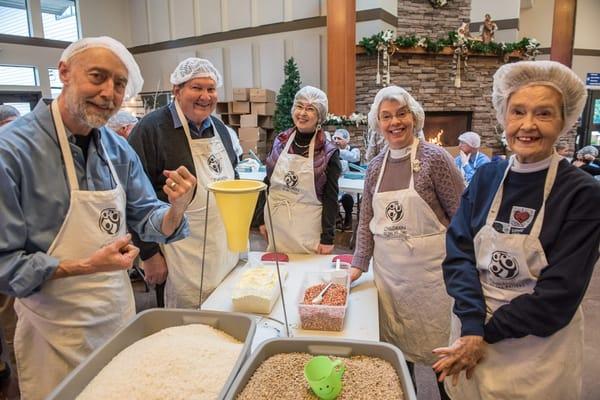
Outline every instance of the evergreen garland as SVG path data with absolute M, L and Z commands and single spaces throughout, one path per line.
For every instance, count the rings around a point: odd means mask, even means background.
M 458 47 L 460 40 L 456 31 L 448 32 L 447 38 L 436 39 L 426 38 L 419 38 L 413 35 L 407 36 L 398 36 L 395 40 L 385 41 L 383 38 L 384 33 L 383 31 L 369 37 L 363 37 L 359 43 L 365 50 L 367 54 L 371 55 L 376 54 L 379 47 L 391 48 L 393 53 L 393 48 L 408 48 L 421 47 L 432 53 L 439 53 L 446 47 Z M 487 54 L 496 54 L 500 56 L 504 56 L 515 51 L 523 53 L 526 56 L 535 56 L 539 43 L 536 39 L 524 38 L 517 42 L 501 43 L 492 42 L 486 43 L 476 40 L 465 38 L 464 43 L 470 53 Z
M 301 82 L 298 67 L 293 57 L 288 59 L 284 68 L 284 74 L 285 78 L 276 98 L 276 108 L 274 116 L 274 124 L 275 132 L 280 132 L 285 130 L 294 126 L 294 124 L 291 116 L 291 112 L 295 95 L 300 90 Z

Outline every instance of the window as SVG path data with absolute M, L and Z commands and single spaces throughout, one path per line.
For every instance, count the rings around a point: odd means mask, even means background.
M 62 90 L 63 84 L 59 77 L 59 74 L 58 69 L 54 68 L 49 68 L 48 70 L 51 92 L 51 97 L 54 98 L 58 97 Z
M 21 36 L 30 36 L 29 26 L 26 5 L 26 0 L 0 0 L 0 34 L 16 35 Z
M 0 85 L 30 86 L 38 86 L 37 72 L 35 67 L 27 66 L 20 66 L 0 65 Z
M 16 108 L 19 112 L 21 116 L 25 115 L 31 111 L 31 107 L 30 103 L 26 102 L 6 102 L 5 105 L 10 105 Z
M 42 19 L 44 34 L 45 38 L 72 42 L 79 39 L 77 19 L 76 5 L 74 0 L 41 0 Z

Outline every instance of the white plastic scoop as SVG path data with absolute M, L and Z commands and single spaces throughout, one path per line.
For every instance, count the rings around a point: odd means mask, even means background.
M 333 283 L 331 280 L 325 287 L 311 302 L 313 304 L 320 304 L 323 300 L 323 296 L 329 288 Z

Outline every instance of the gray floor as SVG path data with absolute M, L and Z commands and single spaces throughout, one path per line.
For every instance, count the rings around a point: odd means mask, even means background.
M 585 318 L 585 341 L 583 387 L 583 393 L 582 400 L 596 400 L 600 399 L 600 348 L 600 267 L 597 266 L 583 303 Z M 430 368 L 417 365 L 416 370 L 417 387 L 419 400 L 438 400 L 439 398 L 434 380 L 434 375 Z M 139 281 L 133 283 L 137 310 L 139 311 L 150 308 L 156 307 L 156 297 L 153 288 L 146 292 L 144 283 Z M 19 400 L 18 389 L 15 379 L 0 383 L 0 399 Z M 335 253 L 350 253 L 351 251 L 348 247 L 350 232 L 342 232 L 337 235 Z M 256 233 L 252 233 L 251 238 L 251 250 L 263 250 L 266 242 Z

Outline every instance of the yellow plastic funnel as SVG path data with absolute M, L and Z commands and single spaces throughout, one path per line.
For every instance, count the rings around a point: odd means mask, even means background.
M 253 216 L 258 197 L 259 192 L 266 189 L 266 184 L 260 181 L 254 180 L 224 180 L 222 181 L 216 181 L 208 185 L 208 190 L 213 193 L 225 227 L 228 241 L 228 246 L 231 251 L 238 252 L 248 251 L 248 238 L 251 221 Z

